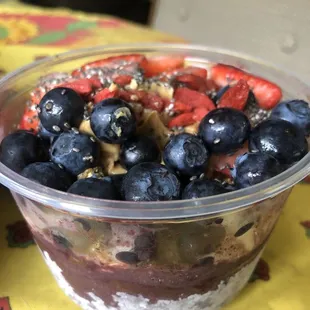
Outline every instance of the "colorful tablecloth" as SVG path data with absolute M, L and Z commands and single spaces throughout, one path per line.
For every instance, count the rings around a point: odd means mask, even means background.
M 109 16 L 99 16 L 74 13 L 65 10 L 57 11 L 47 11 L 30 7 L 14 5 L 0 5 L 0 70 L 6 72 L 10 71 L 35 59 L 74 48 L 91 46 L 112 43 L 117 43 L 151 41 L 174 42 L 183 40 L 168 35 L 134 25 Z M 253 276 L 252 281 L 237 299 L 224 309 L 229 310 L 310 310 L 310 202 L 309 195 L 310 185 L 300 184 L 295 187 L 287 203 L 282 216 L 270 240 L 263 256 Z M 0 188 L 1 205 L 0 210 L 0 310 L 76 310 L 79 308 L 69 300 L 58 287 L 43 261 L 9 192 L 5 188 Z

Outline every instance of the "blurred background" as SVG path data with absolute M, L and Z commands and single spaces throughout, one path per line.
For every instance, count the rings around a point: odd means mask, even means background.
M 47 7 L 66 7 L 77 10 L 114 15 L 131 21 L 150 26 L 161 31 L 180 36 L 192 42 L 216 46 L 241 51 L 285 66 L 288 70 L 300 72 L 304 78 L 310 80 L 310 68 L 307 64 L 310 53 L 310 42 L 309 38 L 310 26 L 310 2 L 306 0 L 283 0 L 277 1 L 263 0 L 259 1 L 253 0 L 164 0 L 79 0 L 20 0 L 26 3 Z

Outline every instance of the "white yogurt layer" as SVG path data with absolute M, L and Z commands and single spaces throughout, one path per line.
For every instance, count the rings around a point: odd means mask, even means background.
M 218 285 L 217 289 L 200 295 L 198 294 L 193 295 L 177 300 L 158 300 L 155 304 L 150 303 L 149 299 L 139 296 L 130 295 L 126 293 L 119 292 L 114 295 L 113 298 L 117 306 L 111 306 L 105 305 L 104 301 L 91 292 L 88 293 L 89 299 L 84 298 L 75 293 L 73 289 L 63 276 L 62 271 L 54 261 L 52 261 L 48 253 L 44 250 L 43 254 L 45 260 L 52 272 L 58 284 L 66 294 L 84 310 L 167 310 L 215 310 L 220 309 L 223 304 L 229 301 L 245 286 L 255 267 L 260 257 L 260 254 L 249 264 L 244 267 L 233 276 L 228 279 L 227 283 L 222 282 Z

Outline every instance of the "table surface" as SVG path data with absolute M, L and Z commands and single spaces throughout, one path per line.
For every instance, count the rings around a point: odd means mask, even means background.
M 12 4 L 14 5 L 0 5 L 0 71 L 8 72 L 35 59 L 67 50 L 80 47 L 87 47 L 101 44 L 155 41 L 168 42 L 183 42 L 179 38 L 137 26 L 109 16 L 86 15 L 81 13 L 75 13 L 65 10 L 45 11 L 40 9 Z M 284 211 L 263 255 L 263 259 L 259 264 L 253 276 L 254 282 L 249 283 L 237 299 L 224 308 L 228 310 L 241 310 L 245 309 L 260 310 L 303 310 L 310 309 L 310 208 L 309 193 L 310 185 L 299 184 L 294 189 L 285 207 Z M 59 289 L 27 231 L 26 226 L 9 192 L 0 186 L 1 207 L 0 215 L 0 310 L 72 310 L 79 309 Z

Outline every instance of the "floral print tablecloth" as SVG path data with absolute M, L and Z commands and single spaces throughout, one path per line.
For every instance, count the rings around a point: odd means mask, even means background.
M 137 26 L 110 16 L 87 15 L 64 10 L 50 11 L 12 4 L 14 5 L 0 5 L 0 73 L 8 72 L 36 59 L 75 48 L 92 46 L 110 43 L 123 43 L 149 41 L 172 42 L 183 42 L 178 38 Z M 298 184 L 294 189 L 287 203 L 282 216 L 273 234 L 250 282 L 246 288 L 234 302 L 224 308 L 228 310 L 306 310 L 310 309 L 310 185 L 304 184 Z M 57 286 L 47 267 L 43 261 L 19 212 L 9 192 L 1 186 L 0 191 L 1 202 L 0 213 L 0 310 L 78 310 L 77 306 L 70 301 Z

